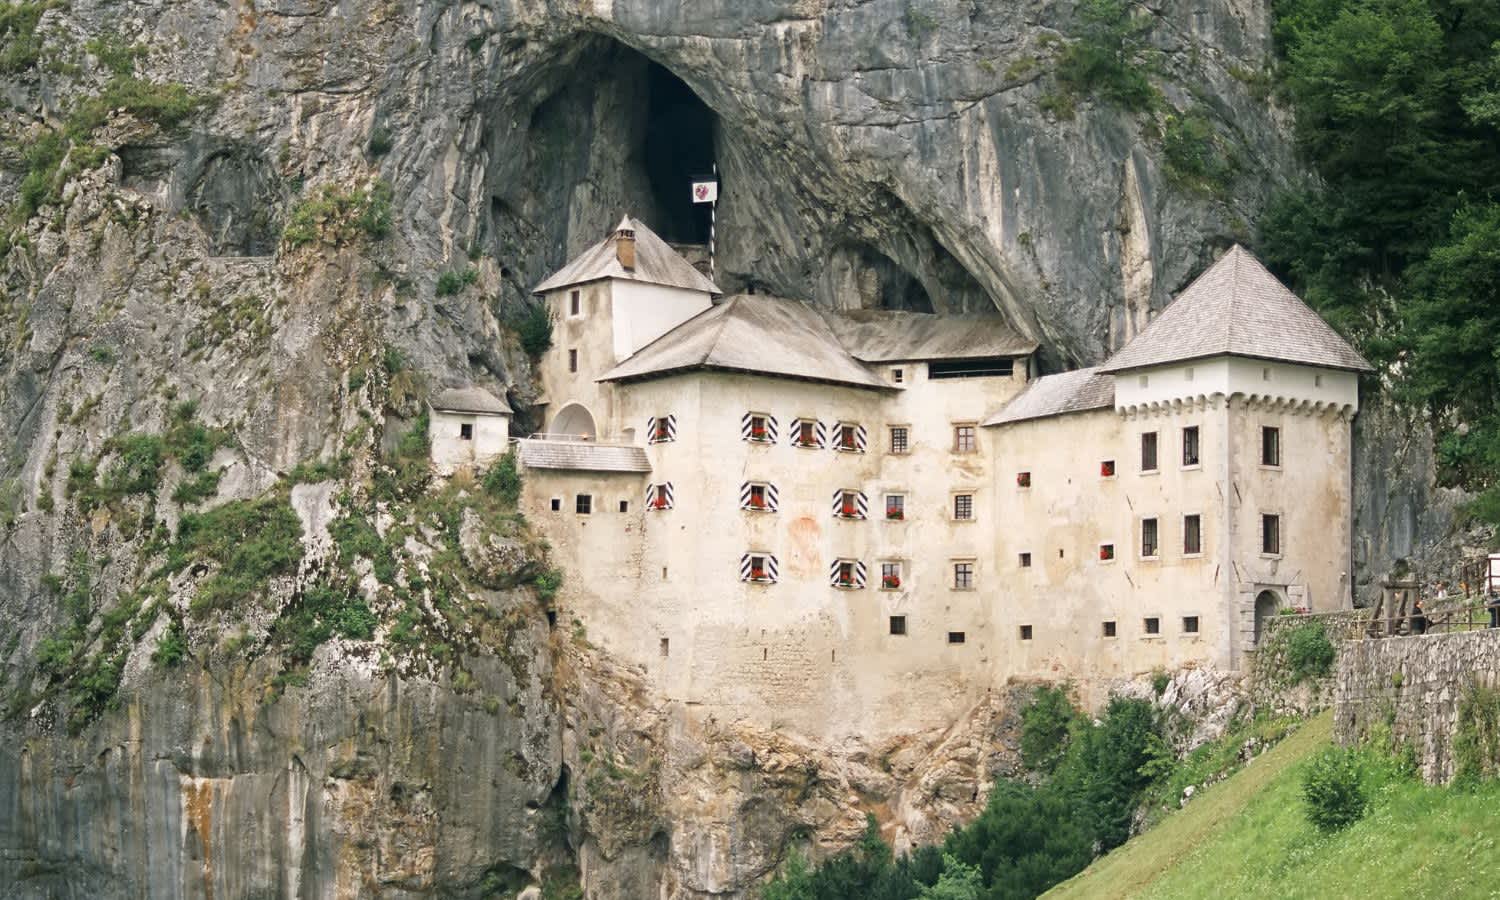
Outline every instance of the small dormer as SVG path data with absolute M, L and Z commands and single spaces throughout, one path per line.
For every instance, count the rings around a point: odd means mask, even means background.
M 459 468 L 470 466 L 482 467 L 507 451 L 509 440 L 509 423 L 513 410 L 504 400 L 479 387 L 469 386 L 442 390 L 429 400 L 430 417 L 429 426 L 432 460 L 440 473 L 449 474 Z

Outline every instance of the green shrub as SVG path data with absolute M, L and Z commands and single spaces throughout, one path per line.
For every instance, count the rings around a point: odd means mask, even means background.
M 202 615 L 213 609 L 230 607 L 262 596 L 269 578 L 294 573 L 303 555 L 301 523 L 284 495 L 277 494 L 254 500 L 234 501 L 202 513 L 184 513 L 179 524 L 177 543 L 168 550 L 168 568 L 172 571 L 180 570 L 195 561 L 211 561 L 219 564 L 219 571 L 202 583 L 190 607 L 194 615 Z
M 388 154 L 393 147 L 393 141 L 389 130 L 382 126 L 377 126 L 372 129 L 368 139 L 367 148 L 368 153 L 371 158 L 378 158 Z
M 222 474 L 219 470 L 202 471 L 182 482 L 174 490 L 171 498 L 173 502 L 182 505 L 190 505 L 216 495 Z
M 1343 748 L 1329 748 L 1312 760 L 1304 771 L 1302 777 L 1302 790 L 1308 821 L 1324 833 L 1331 833 L 1347 827 L 1363 816 L 1368 804 L 1360 763 L 1355 751 Z
M 160 639 L 151 657 L 153 663 L 164 668 L 173 668 L 180 664 L 186 655 L 187 646 L 185 636 L 180 622 L 174 620 Z
M 347 566 L 352 566 L 354 559 L 362 557 L 371 560 L 375 576 L 382 584 L 394 585 L 397 568 L 395 558 L 375 528 L 361 514 L 350 513 L 334 521 L 328 528 L 337 548 L 340 561 Z
M 537 575 L 534 581 L 534 585 L 538 599 L 545 603 L 549 602 L 554 599 L 562 585 L 564 577 L 563 572 L 557 569 L 550 569 Z
M 1172 181 L 1180 186 L 1206 194 L 1223 194 L 1237 169 L 1237 162 L 1226 149 L 1224 140 L 1215 129 L 1211 121 L 1200 111 L 1195 110 L 1182 115 L 1167 115 L 1163 131 L 1163 151 L 1167 174 Z
M 1028 769 L 1050 775 L 1060 762 L 1067 747 L 1069 733 L 1078 715 L 1071 703 L 1066 686 L 1045 686 L 1038 689 L 1021 714 L 1020 754 L 1023 763 Z
M 478 271 L 472 265 L 459 272 L 448 271 L 441 274 L 436 285 L 436 296 L 450 296 L 459 293 L 462 289 L 476 283 L 478 276 Z
M 483 486 L 487 493 L 498 498 L 504 503 L 513 507 L 518 503 L 522 488 L 522 477 L 518 467 L 514 450 L 498 458 L 492 465 L 484 477 Z
M 1154 695 L 1158 697 L 1163 695 L 1171 683 L 1171 674 L 1163 670 L 1159 669 L 1153 672 L 1151 684 Z
M 40 58 L 42 43 L 36 32 L 42 14 L 49 9 L 62 4 L 53 0 L 41 2 L 23 1 L 0 3 L 0 72 L 13 74 L 32 68 Z
M 1083 0 L 1078 9 L 1080 21 L 1079 37 L 1065 47 L 1056 67 L 1058 82 L 1073 96 L 1097 95 L 1134 111 L 1146 111 L 1155 106 L 1159 95 L 1135 58 L 1143 46 L 1142 36 L 1149 26 L 1150 15 L 1137 19 L 1132 12 L 1133 3 L 1122 0 Z
M 1456 782 L 1468 785 L 1500 774 L 1500 690 L 1471 682 L 1460 701 L 1456 731 L 1453 743 Z
M 527 306 L 526 310 L 517 320 L 514 327 L 524 352 L 533 359 L 540 357 L 552 344 L 553 320 L 548 310 L 544 304 L 533 304 Z
M 282 236 L 284 242 L 293 249 L 319 241 L 336 247 L 352 243 L 360 237 L 381 238 L 389 234 L 392 217 L 392 193 L 388 184 L 380 179 L 367 189 L 324 185 L 315 194 L 300 201 L 289 214 Z
M 364 601 L 356 596 L 350 588 L 343 584 L 321 583 L 306 590 L 299 599 L 273 626 L 273 636 L 287 645 L 290 658 L 300 661 L 309 659 L 318 646 L 335 636 L 358 640 L 367 640 L 373 637 L 378 621 Z
M 1310 678 L 1323 678 L 1330 673 L 1335 657 L 1335 649 L 1322 622 L 1312 621 L 1296 627 L 1286 638 L 1286 652 L 1287 666 L 1294 683 L 1300 683 Z

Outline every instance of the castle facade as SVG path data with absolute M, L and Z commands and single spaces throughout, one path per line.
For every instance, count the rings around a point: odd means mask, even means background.
M 997 317 L 820 308 L 754 293 L 729 297 L 642 224 L 628 220 L 535 289 L 554 316 L 553 345 L 540 362 L 547 430 L 516 444 L 525 473 L 523 511 L 546 534 L 566 575 L 559 625 L 646 669 L 663 695 L 725 720 L 743 717 L 828 738 L 881 736 L 950 724 L 995 686 L 1015 677 L 1070 678 L 1087 688 L 1162 667 L 1243 668 L 1255 649 L 1261 619 L 1287 606 L 1330 611 L 1350 605 L 1350 440 L 1364 360 L 1245 250 L 1232 248 L 1102 367 L 1039 376 L 1035 344 Z

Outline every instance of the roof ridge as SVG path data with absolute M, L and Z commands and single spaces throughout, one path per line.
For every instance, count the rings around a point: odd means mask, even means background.
M 701 363 L 705 363 L 714 356 L 714 354 L 723 338 L 731 314 L 737 311 L 740 305 L 739 301 L 743 295 L 737 295 L 730 298 L 718 307 L 711 306 L 710 310 L 721 307 L 723 311 L 713 326 L 714 332 L 712 338 L 707 345 Z M 687 323 L 685 322 L 668 331 L 669 334 Z
M 1237 307 L 1240 301 L 1240 264 L 1243 254 L 1240 250 L 1240 246 L 1237 242 L 1231 248 L 1228 255 L 1233 257 L 1230 284 L 1230 290 L 1226 313 L 1223 317 L 1225 321 L 1224 328 L 1224 346 L 1233 348 L 1233 326 Z M 1215 266 L 1210 266 L 1211 271 Z

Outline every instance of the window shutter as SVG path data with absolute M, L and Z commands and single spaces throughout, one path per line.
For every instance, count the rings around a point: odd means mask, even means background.
M 664 510 L 674 508 L 673 485 L 669 482 L 658 484 L 648 484 L 645 497 L 648 510 Z
M 866 452 L 868 439 L 867 430 L 864 426 L 860 425 L 856 427 L 855 440 L 858 452 Z
M 845 559 L 835 559 L 829 568 L 829 585 L 835 587 L 861 589 L 866 587 L 868 573 L 866 565 L 862 561 Z M 841 568 L 846 565 L 852 566 L 852 585 L 847 586 L 840 583 L 840 574 Z
M 779 508 L 778 495 L 775 485 L 770 483 L 760 483 L 744 482 L 741 487 L 739 505 L 741 509 L 752 509 L 751 502 L 752 488 L 758 485 L 764 489 L 765 506 L 763 511 L 774 512 Z
M 838 586 L 839 582 L 839 576 L 840 570 L 843 560 L 835 559 L 830 566 L 828 575 L 830 586 Z
M 855 583 L 858 588 L 863 589 L 866 587 L 867 577 L 867 566 L 861 561 L 855 561 Z
M 868 499 L 864 492 L 840 489 L 834 492 L 832 499 L 832 511 L 835 517 L 864 519 L 868 518 Z M 854 516 L 845 516 L 844 511 L 844 499 L 846 494 L 852 496 L 854 512 Z
M 777 439 L 777 428 L 776 419 L 768 414 L 759 416 L 764 420 L 766 433 L 764 440 L 769 443 L 775 443 Z M 752 420 L 756 414 L 747 413 L 742 417 L 741 436 L 743 441 L 752 441 Z
M 676 418 L 674 413 L 667 416 L 667 441 L 675 441 L 677 436 L 676 431 Z
M 646 434 L 648 443 L 652 443 L 656 442 L 656 426 L 657 418 L 653 416 L 648 418 L 645 434 Z
M 747 553 L 742 556 L 740 567 L 740 580 L 748 582 L 752 580 L 751 574 L 752 570 L 751 561 L 753 557 L 758 556 L 764 560 L 764 573 L 769 583 L 776 583 L 779 579 L 777 560 L 773 555 L 762 553 Z

